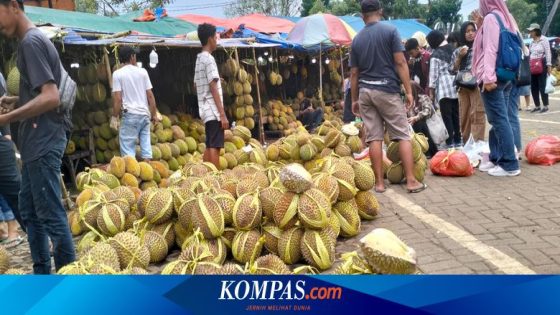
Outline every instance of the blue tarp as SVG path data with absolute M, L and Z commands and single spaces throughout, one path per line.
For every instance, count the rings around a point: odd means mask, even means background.
M 279 45 L 278 49 L 279 48 L 286 49 L 291 49 L 304 52 L 306 50 L 302 46 L 295 43 L 290 42 L 284 39 L 287 34 L 267 35 L 257 32 L 244 28 L 246 29 L 239 30 L 239 29 L 235 32 L 234 37 L 241 38 L 247 38 L 254 37 L 258 43 L 267 44 L 272 44 Z

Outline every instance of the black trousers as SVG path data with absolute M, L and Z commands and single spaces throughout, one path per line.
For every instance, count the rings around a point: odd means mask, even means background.
M 538 75 L 531 75 L 531 92 L 535 106 L 536 107 L 540 107 L 540 102 L 539 93 L 542 100 L 544 106 L 548 106 L 549 104 L 548 94 L 545 93 L 547 74 L 546 69 L 542 74 Z
M 427 152 L 426 151 L 426 156 L 429 158 L 433 157 L 438 151 L 437 146 L 433 141 L 431 136 L 425 119 L 415 122 L 412 126 L 415 133 L 420 133 L 424 134 L 427 138 L 428 140 L 429 148 Z
M 0 193 L 6 200 L 12 209 L 17 220 L 23 230 L 25 231 L 25 226 L 23 223 L 19 209 L 19 196 L 21 180 L 21 176 L 17 164 L 13 142 L 0 136 Z
M 443 98 L 439 102 L 441 115 L 449 135 L 449 137 L 446 141 L 446 145 L 458 145 L 462 143 L 462 139 L 461 134 L 460 127 L 459 110 L 458 99 Z

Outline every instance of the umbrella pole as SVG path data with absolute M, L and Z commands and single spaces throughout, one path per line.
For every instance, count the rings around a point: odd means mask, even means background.
M 322 45 L 320 42 L 320 47 L 319 66 L 319 70 L 320 88 L 319 98 L 321 102 L 321 106 L 324 110 L 324 106 L 323 93 L 323 89 L 322 70 Z
M 343 51 L 341 47 L 339 47 L 340 60 L 340 64 L 342 80 L 342 91 L 344 92 L 345 85 L 344 74 L 343 57 Z
M 253 46 L 252 50 L 254 62 L 254 78 L 256 81 L 257 93 L 257 97 L 259 113 L 259 121 L 258 125 L 259 131 L 259 136 L 261 144 L 264 143 L 265 140 L 263 124 L 262 108 L 261 99 L 260 86 L 258 72 L 258 62 L 256 58 L 255 48 Z

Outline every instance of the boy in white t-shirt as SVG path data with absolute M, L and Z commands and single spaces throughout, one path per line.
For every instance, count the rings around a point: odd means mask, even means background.
M 136 152 L 135 148 L 137 139 L 139 138 L 141 150 L 141 158 L 149 161 L 152 157 L 152 153 L 150 135 L 150 121 L 157 121 L 157 115 L 156 102 L 152 89 L 152 85 L 150 79 L 146 70 L 137 66 L 137 62 L 136 57 L 137 51 L 131 47 L 126 46 L 119 49 L 119 57 L 122 67 L 113 73 L 113 116 L 111 119 L 111 127 L 117 130 L 119 117 L 122 112 L 122 119 L 120 124 L 119 135 L 120 152 L 122 156 L 136 156 Z
M 214 57 L 210 54 L 215 51 L 217 47 L 217 41 L 216 26 L 205 23 L 198 26 L 198 36 L 202 45 L 202 52 L 198 54 L 196 62 L 194 79 L 197 91 L 198 104 L 200 117 L 205 124 L 206 136 L 206 150 L 203 156 L 203 161 L 212 163 L 219 168 L 219 155 L 220 149 L 224 147 L 224 130 L 229 129 L 229 123 L 225 113 L 222 98 L 222 88 L 217 66 Z

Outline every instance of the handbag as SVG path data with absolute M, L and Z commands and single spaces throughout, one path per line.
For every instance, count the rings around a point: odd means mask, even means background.
M 455 80 L 455 84 L 459 87 L 470 89 L 475 89 L 477 85 L 477 81 L 475 77 L 470 70 L 462 70 L 457 73 Z
M 449 136 L 448 132 L 446 128 L 440 113 L 435 111 L 427 120 L 426 118 L 426 123 L 428 127 L 430 135 L 435 144 L 440 144 L 447 140 Z
M 534 59 L 530 59 L 530 71 L 532 75 L 539 75 L 543 73 L 544 72 L 543 61 L 541 58 L 536 58 Z
M 522 55 L 522 58 L 520 66 L 517 77 L 516 84 L 518 87 L 522 86 L 526 86 L 531 84 L 531 76 L 530 65 L 528 56 Z

